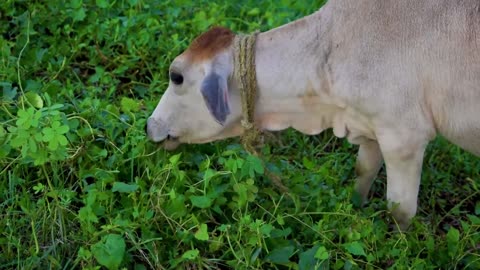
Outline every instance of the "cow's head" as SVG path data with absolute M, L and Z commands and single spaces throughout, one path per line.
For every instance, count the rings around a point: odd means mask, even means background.
M 235 89 L 235 83 L 232 79 L 234 66 L 233 59 L 233 43 L 235 36 L 230 30 L 216 26 L 195 39 L 187 50 L 173 60 L 169 72 L 170 80 L 169 85 L 154 111 L 147 121 L 146 130 L 149 139 L 155 142 L 165 141 L 164 148 L 169 149 L 174 149 L 181 143 L 203 143 L 239 135 L 241 131 L 237 124 L 241 116 L 240 95 Z

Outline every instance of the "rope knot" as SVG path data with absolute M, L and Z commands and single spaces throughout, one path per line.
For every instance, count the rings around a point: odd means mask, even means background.
M 254 125 L 253 124 L 253 123 L 243 120 L 241 122 L 242 127 L 247 130 L 252 129 Z

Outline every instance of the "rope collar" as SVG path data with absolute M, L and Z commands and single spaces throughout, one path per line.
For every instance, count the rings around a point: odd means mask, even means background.
M 255 106 L 257 95 L 257 87 L 255 63 L 255 45 L 257 36 L 259 32 L 257 31 L 249 35 L 236 35 L 234 42 L 234 76 L 238 84 L 239 89 L 241 93 L 242 113 L 243 118 L 241 121 L 242 126 L 244 129 L 244 133 L 241 138 L 241 142 L 245 150 L 251 154 L 258 156 L 259 155 L 255 147 L 260 143 L 260 131 L 255 125 Z M 288 188 L 285 187 L 279 177 L 268 170 L 264 164 L 265 170 L 265 175 L 267 175 L 278 189 L 283 192 L 288 192 Z
M 242 126 L 244 129 L 244 133 L 241 139 L 242 144 L 247 151 L 252 154 L 256 154 L 255 146 L 258 142 L 260 133 L 258 129 L 255 125 L 255 105 L 257 94 L 257 87 L 255 63 L 255 46 L 258 30 L 252 34 L 248 35 L 239 34 L 235 36 L 234 43 L 234 75 L 239 87 L 241 93 L 242 113 L 243 118 L 241 121 Z

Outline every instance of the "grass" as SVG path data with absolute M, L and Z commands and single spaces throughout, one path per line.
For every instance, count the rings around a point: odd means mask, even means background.
M 143 129 L 146 119 L 156 105 L 168 82 L 167 69 L 172 59 L 185 49 L 191 39 L 214 24 L 227 26 L 238 32 L 270 29 L 311 13 L 320 7 L 322 1 L 267 0 L 263 1 L 246 0 L 241 2 L 169 0 L 165 1 L 123 0 L 111 1 L 101 0 L 43 1 L 5 0 L 0 7 L 0 86 L 3 91 L 0 110 L 0 269 L 370 269 L 478 269 L 480 265 L 480 160 L 439 138 L 429 146 L 425 159 L 418 214 L 408 234 L 394 233 L 389 228 L 389 217 L 384 200 L 385 174 L 383 170 L 374 185 L 370 203 L 363 210 L 355 209 L 352 200 L 356 147 L 333 137 L 331 132 L 309 137 L 290 130 L 280 134 L 262 149 L 269 169 L 281 175 L 290 193 L 280 193 L 264 175 L 264 169 L 258 159 L 246 154 L 235 139 L 207 145 L 183 146 L 174 153 L 165 152 L 147 141 Z

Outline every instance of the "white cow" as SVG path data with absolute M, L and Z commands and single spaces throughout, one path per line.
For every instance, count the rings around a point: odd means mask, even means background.
M 372 182 L 384 161 L 387 169 L 387 198 L 393 214 L 402 229 L 406 229 L 416 212 L 423 157 L 426 146 L 439 133 L 453 143 L 480 156 L 480 0 L 455 1 L 451 0 L 331 0 L 315 13 L 294 22 L 258 35 L 255 50 L 258 93 L 255 118 L 256 125 L 264 130 L 277 131 L 292 127 L 306 134 L 314 135 L 332 127 L 336 136 L 345 137 L 352 143 L 360 145 L 356 166 L 357 178 L 356 189 L 365 201 Z M 204 143 L 239 135 L 243 133 L 240 95 L 237 82 L 232 76 L 235 67 L 233 61 L 234 49 L 232 45 L 235 35 L 229 29 L 216 27 L 199 36 L 188 49 L 174 60 L 170 68 L 170 84 L 147 123 L 147 137 L 156 142 L 165 141 L 165 147 L 171 149 L 182 143 Z

